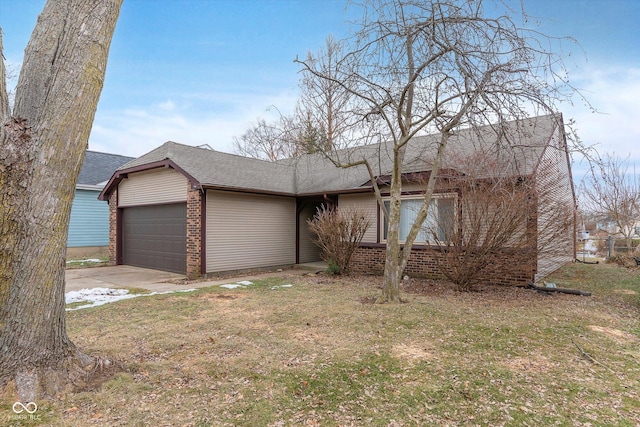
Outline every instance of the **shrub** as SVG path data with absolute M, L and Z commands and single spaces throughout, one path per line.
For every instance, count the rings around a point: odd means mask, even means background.
M 359 209 L 335 209 L 322 206 L 313 218 L 307 221 L 310 229 L 316 236 L 316 243 L 322 250 L 322 258 L 328 265 L 328 273 L 333 274 L 348 274 L 350 262 L 354 252 L 359 246 L 366 231 L 370 225 L 370 221 L 366 217 Z
M 342 273 L 341 268 L 337 265 L 335 261 L 331 260 L 327 260 L 328 267 L 327 265 L 326 273 L 330 275 L 339 275 Z
M 614 264 L 627 268 L 637 268 L 636 263 L 633 256 L 624 254 L 617 254 L 608 258 L 605 262 L 607 263 Z

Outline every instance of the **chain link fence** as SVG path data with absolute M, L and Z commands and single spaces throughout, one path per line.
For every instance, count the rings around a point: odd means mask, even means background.
M 638 237 L 631 239 L 631 249 L 629 249 L 627 239 L 611 236 L 604 238 L 596 238 L 578 239 L 577 254 L 578 259 L 584 259 L 592 257 L 598 257 L 607 259 L 612 257 L 629 255 L 630 256 L 640 256 L 638 246 L 640 246 L 640 239 Z

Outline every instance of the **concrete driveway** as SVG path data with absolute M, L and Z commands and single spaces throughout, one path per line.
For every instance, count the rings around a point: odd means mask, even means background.
M 124 265 L 73 269 L 66 270 L 66 283 L 65 292 L 96 288 L 139 288 L 146 289 L 152 292 L 178 291 L 187 289 L 208 287 L 228 283 L 235 283 L 240 281 L 261 279 L 271 277 L 277 277 L 291 275 L 303 275 L 315 270 L 323 269 L 321 263 L 310 263 L 290 270 L 249 274 L 231 278 L 200 281 L 183 284 L 178 283 L 179 278 L 184 280 L 185 276 L 180 274 Z
M 188 287 L 169 282 L 185 278 L 185 276 L 180 274 L 124 265 L 114 266 L 72 269 L 66 270 L 66 283 L 65 292 L 74 291 L 87 288 L 132 288 L 134 287 L 147 289 L 153 291 L 159 291 L 181 289 L 185 289 Z

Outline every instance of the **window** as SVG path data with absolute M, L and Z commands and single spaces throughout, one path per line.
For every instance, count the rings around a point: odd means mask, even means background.
M 444 241 L 450 236 L 454 226 L 456 194 L 439 194 L 433 196 L 431 200 L 427 216 L 415 240 L 416 243 L 427 243 L 436 241 L 436 235 L 438 241 Z M 401 208 L 399 238 L 401 242 L 405 241 L 408 234 L 422 204 L 423 198 L 403 198 L 401 201 Z M 386 242 L 388 225 L 386 218 L 382 215 L 383 227 L 383 238 Z M 390 203 L 388 200 L 384 202 L 387 209 L 389 209 Z

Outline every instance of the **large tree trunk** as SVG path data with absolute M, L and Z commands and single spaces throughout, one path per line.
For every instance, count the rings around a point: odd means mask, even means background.
M 8 109 L 1 107 L 0 153 L 0 387 L 13 382 L 20 399 L 27 401 L 57 393 L 77 379 L 83 370 L 94 366 L 97 359 L 83 355 L 67 336 L 65 322 L 64 278 L 68 224 L 77 179 L 83 160 L 96 108 L 103 85 L 108 52 L 122 0 L 49 0 L 46 4 L 27 47 L 17 89 L 12 117 L 8 117 Z M 0 84 L 0 97 L 7 98 L 4 78 Z

